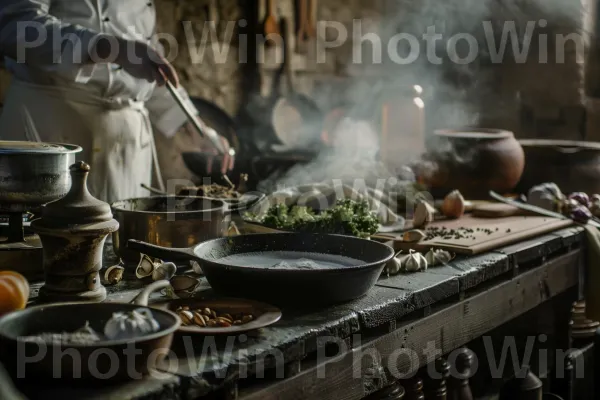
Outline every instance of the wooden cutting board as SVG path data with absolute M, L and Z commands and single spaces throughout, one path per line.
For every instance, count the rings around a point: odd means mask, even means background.
M 471 255 L 493 250 L 526 239 L 571 226 L 575 223 L 569 219 L 558 219 L 540 216 L 514 216 L 502 218 L 480 218 L 467 215 L 457 220 L 437 221 L 431 224 L 428 229 L 432 227 L 443 228 L 447 230 L 462 228 L 468 228 L 473 231 L 462 238 L 449 238 L 438 237 L 416 243 L 401 242 L 402 233 L 398 233 L 394 241 L 394 247 L 398 250 L 406 250 L 426 251 L 432 248 L 441 249 L 460 254 L 467 254 Z

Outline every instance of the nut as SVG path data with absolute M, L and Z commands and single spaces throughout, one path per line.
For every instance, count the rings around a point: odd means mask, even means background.
M 184 310 L 179 313 L 179 315 L 184 325 L 188 325 L 192 324 L 194 320 L 194 316 L 190 311 Z
M 206 326 L 206 322 L 203 315 L 197 312 L 195 313 L 194 314 L 194 323 L 199 326 L 201 327 L 205 327 Z
M 207 316 L 211 316 L 211 310 L 209 308 L 205 308 L 202 312 L 203 314 Z
M 252 315 L 245 315 L 244 317 L 243 315 L 241 322 L 242 320 L 242 324 L 245 324 L 252 321 L 254 319 Z

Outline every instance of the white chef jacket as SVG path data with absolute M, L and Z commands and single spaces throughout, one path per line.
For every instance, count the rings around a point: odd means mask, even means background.
M 127 101 L 144 101 L 150 118 L 156 129 L 168 136 L 173 135 L 186 121 L 186 117 L 166 88 L 134 77 L 110 64 L 82 64 L 89 56 L 88 50 L 102 34 L 118 36 L 125 39 L 141 41 L 154 45 L 157 50 L 162 51 L 159 43 L 154 40 L 156 14 L 153 0 L 0 0 L 0 53 L 4 54 L 7 68 L 18 80 L 44 85 L 66 85 L 78 87 L 106 98 Z M 22 29 L 33 22 L 38 23 L 47 39 L 37 46 L 27 47 L 23 43 L 34 44 L 38 38 L 38 28 Z M 75 41 L 68 35 L 75 35 L 81 46 L 72 45 Z M 181 95 L 189 102 L 189 98 L 184 89 L 180 88 Z M 63 46 L 55 45 L 62 39 Z

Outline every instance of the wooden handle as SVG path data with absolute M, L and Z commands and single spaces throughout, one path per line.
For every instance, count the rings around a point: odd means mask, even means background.
M 307 27 L 307 20 L 308 16 L 307 9 L 307 0 L 298 0 L 299 6 L 299 13 L 298 20 L 299 24 L 297 32 L 297 45 L 300 45 L 305 39 L 308 34 Z
M 275 0 L 267 0 L 267 15 L 271 17 L 275 18 Z
M 282 18 L 280 23 L 280 27 L 282 35 L 283 43 L 283 62 L 284 66 L 285 76 L 287 87 L 289 93 L 294 93 L 293 72 L 291 59 L 290 32 L 288 22 L 286 18 Z
M 198 261 L 198 257 L 194 253 L 194 248 L 170 248 L 159 246 L 136 240 L 130 239 L 127 244 L 127 248 L 158 259 L 172 261 L 189 261 L 191 260 Z
M 317 7 L 316 0 L 309 0 L 308 14 L 307 25 L 306 29 L 308 38 L 316 38 L 316 27 Z

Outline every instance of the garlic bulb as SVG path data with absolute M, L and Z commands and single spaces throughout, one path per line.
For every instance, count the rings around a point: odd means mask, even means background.
M 449 218 L 460 218 L 464 214 L 465 210 L 465 200 L 462 195 L 458 190 L 454 190 L 445 197 L 442 205 L 441 210 L 444 215 Z
M 413 219 L 413 228 L 421 228 L 426 226 L 434 220 L 435 209 L 431 205 L 425 201 L 419 200 L 415 208 Z
M 452 254 L 446 251 L 442 250 L 435 250 L 432 248 L 426 253 L 425 257 L 427 261 L 428 265 L 432 267 L 435 266 L 445 265 L 449 263 L 453 258 Z
M 385 268 L 385 271 L 388 276 L 392 275 L 396 275 L 400 272 L 405 272 L 404 262 L 408 256 L 408 254 L 402 254 L 402 251 L 399 251 L 388 263 Z
M 404 270 L 408 272 L 415 272 L 423 270 L 423 271 L 427 269 L 427 261 L 424 256 L 420 253 L 410 250 L 409 254 L 404 261 Z
M 402 266 L 402 264 L 401 260 L 395 257 L 394 257 L 386 264 L 385 271 L 389 277 L 389 275 L 394 275 L 398 274 L 401 270 Z
M 122 313 L 114 313 L 111 319 L 105 324 L 104 333 L 108 340 L 113 340 L 130 339 L 157 332 L 160 328 L 159 324 L 153 316 L 150 310 L 146 308 L 140 308 L 130 312 Z

